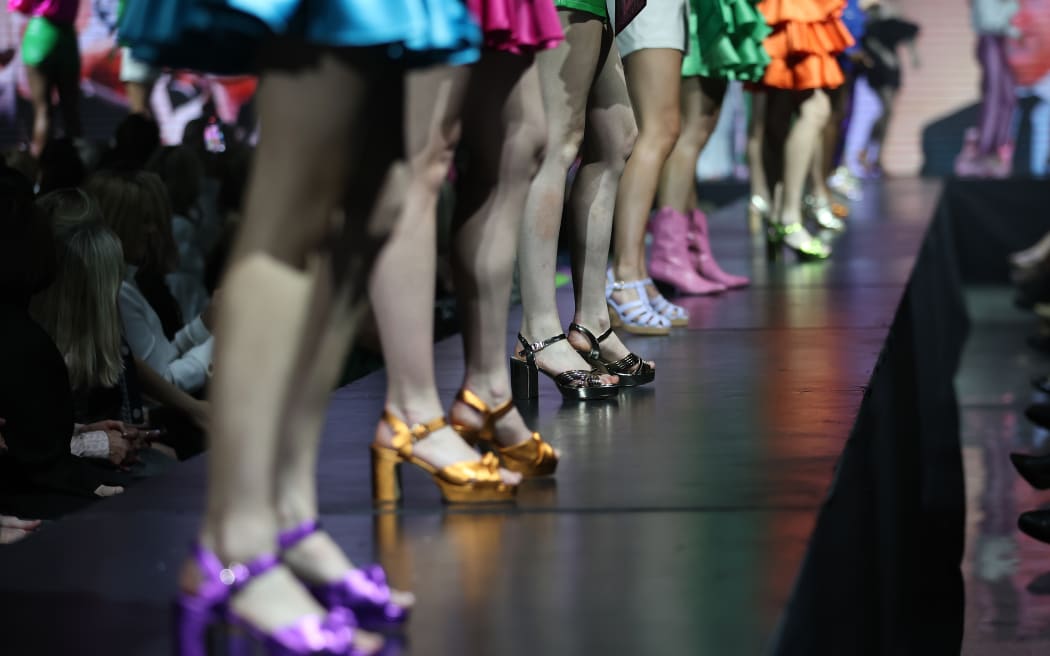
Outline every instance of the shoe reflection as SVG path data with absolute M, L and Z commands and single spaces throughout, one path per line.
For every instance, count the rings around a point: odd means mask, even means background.
M 446 565 L 454 563 L 457 567 L 456 586 L 469 603 L 490 599 L 492 581 L 501 566 L 499 556 L 503 548 L 503 528 L 509 516 L 502 510 L 465 510 L 449 509 L 440 516 L 439 534 L 435 536 L 431 530 L 429 519 L 389 512 L 378 513 L 373 516 L 374 533 L 379 557 L 393 586 L 410 590 L 413 583 L 428 578 L 423 570 L 415 571 L 415 562 Z M 405 531 L 405 521 L 413 521 L 419 531 Z M 445 569 L 439 578 L 444 579 L 449 570 Z

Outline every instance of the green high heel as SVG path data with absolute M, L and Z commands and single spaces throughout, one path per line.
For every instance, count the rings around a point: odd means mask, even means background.
M 808 233 L 800 223 L 784 224 L 770 221 L 767 225 L 766 235 L 767 245 L 767 255 L 770 262 L 778 259 L 784 247 L 792 250 L 800 261 L 822 261 L 828 259 L 831 255 L 831 248 Z M 799 245 L 792 244 L 787 241 L 788 236 L 801 232 L 805 235 L 804 241 Z

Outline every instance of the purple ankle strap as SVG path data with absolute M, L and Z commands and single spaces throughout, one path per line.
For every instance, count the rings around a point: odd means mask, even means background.
M 320 530 L 321 530 L 321 522 L 316 519 L 303 521 L 300 525 L 279 533 L 278 538 L 278 543 L 280 551 L 285 551 L 292 548 L 308 536 Z
M 245 564 L 239 563 L 223 564 L 217 555 L 204 547 L 200 543 L 196 543 L 190 548 L 202 571 L 212 584 L 218 583 L 233 591 L 240 589 L 252 579 L 276 567 L 280 561 L 274 554 L 266 554 L 258 557 Z

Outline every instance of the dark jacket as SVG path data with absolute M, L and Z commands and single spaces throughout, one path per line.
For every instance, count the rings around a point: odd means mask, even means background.
M 47 333 L 33 321 L 26 309 L 17 305 L 0 303 L 0 416 L 7 421 L 1 431 L 9 451 L 0 458 L 0 490 L 7 493 L 46 492 L 92 497 L 99 484 L 125 484 L 125 476 L 104 464 L 78 458 L 70 454 L 70 443 L 74 426 L 74 406 L 66 367 L 63 358 Z

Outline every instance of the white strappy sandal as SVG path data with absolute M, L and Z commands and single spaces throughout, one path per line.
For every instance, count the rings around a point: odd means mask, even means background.
M 671 320 L 657 312 L 650 302 L 645 288 L 646 280 L 630 281 L 616 281 L 610 269 L 607 273 L 606 298 L 610 313 L 611 322 L 613 327 L 622 328 L 630 334 L 656 336 L 669 334 L 672 326 Z M 634 289 L 638 295 L 638 299 L 619 304 L 613 298 L 613 292 Z
M 671 323 L 672 327 L 684 327 L 689 325 L 689 315 L 686 309 L 667 300 L 663 295 L 658 292 L 656 296 L 648 296 L 648 300 L 654 311 L 658 314 L 668 319 Z M 651 278 L 642 279 L 643 286 L 655 285 Z M 643 292 L 648 295 L 648 291 Z

